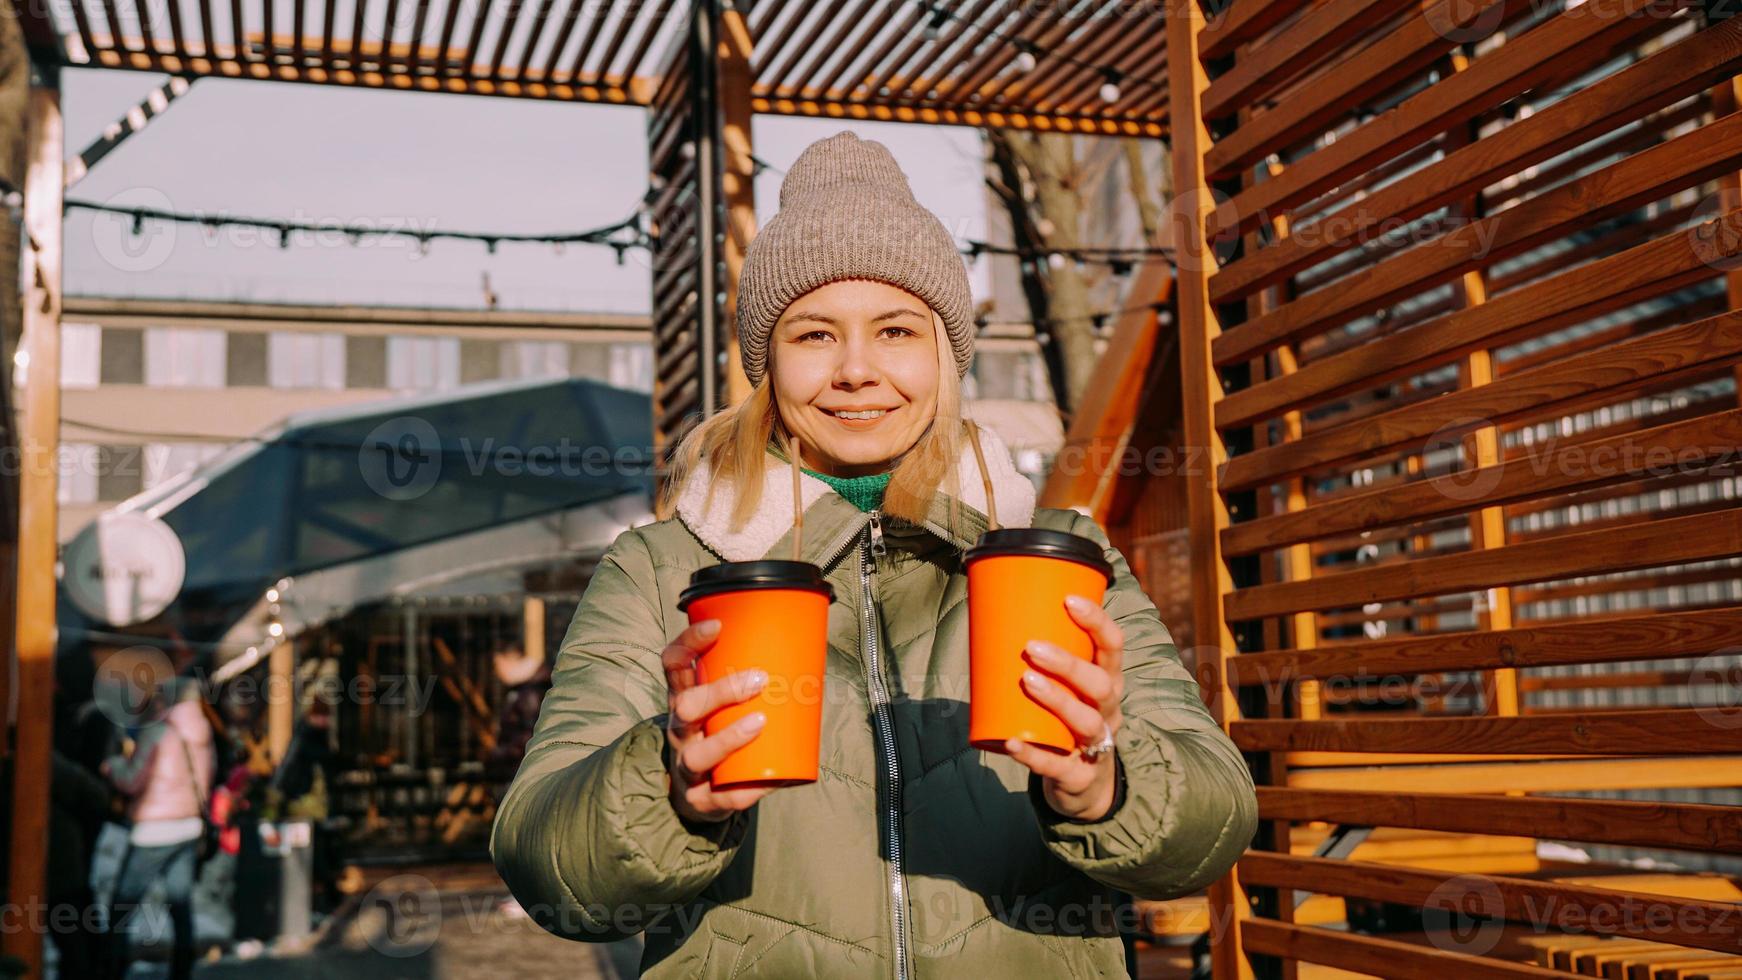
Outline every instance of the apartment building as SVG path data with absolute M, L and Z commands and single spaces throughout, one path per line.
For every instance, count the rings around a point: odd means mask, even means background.
M 191 468 L 235 441 L 249 438 L 289 415 L 313 409 L 444 390 L 495 379 L 578 376 L 644 392 L 651 388 L 653 364 L 645 315 L 448 310 L 116 299 L 75 296 L 66 301 L 62 340 L 62 448 L 60 462 L 60 540 L 66 541 L 103 509 Z

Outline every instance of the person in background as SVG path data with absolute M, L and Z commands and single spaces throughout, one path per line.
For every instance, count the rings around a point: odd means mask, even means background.
M 163 883 L 173 931 L 170 980 L 186 980 L 191 976 L 194 946 L 192 900 L 205 807 L 210 791 L 214 766 L 213 733 L 199 700 L 199 687 L 194 681 L 172 678 L 164 682 L 145 703 L 131 738 L 131 750 L 111 757 L 102 764 L 102 773 L 126 799 L 126 815 L 130 824 L 129 845 L 118 874 L 108 918 L 115 970 L 124 978 L 131 963 L 127 923 L 155 881 Z
M 493 659 L 494 672 L 504 688 L 503 702 L 498 717 L 496 744 L 487 756 L 486 771 L 493 780 L 506 782 L 512 779 L 519 766 L 536 725 L 545 695 L 552 684 L 552 671 L 545 658 L 524 654 L 519 646 L 510 646 L 497 652 Z

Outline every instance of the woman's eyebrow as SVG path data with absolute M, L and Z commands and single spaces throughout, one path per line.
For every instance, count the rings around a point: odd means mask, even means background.
M 789 316 L 788 322 L 806 320 L 838 325 L 839 319 L 821 312 L 801 311 Z M 910 308 L 895 308 L 886 311 L 872 318 L 871 322 L 876 323 L 906 315 L 924 317 L 923 313 Z
M 925 314 L 910 308 L 896 308 L 887 311 L 873 318 L 872 322 L 880 322 L 886 320 L 897 318 L 904 315 L 909 315 L 923 317 Z

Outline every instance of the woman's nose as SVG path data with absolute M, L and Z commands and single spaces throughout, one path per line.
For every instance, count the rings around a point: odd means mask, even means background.
M 876 382 L 880 374 L 873 360 L 872 354 L 867 345 L 857 341 L 850 341 L 842 345 L 842 356 L 837 368 L 835 381 L 838 386 L 856 389 Z

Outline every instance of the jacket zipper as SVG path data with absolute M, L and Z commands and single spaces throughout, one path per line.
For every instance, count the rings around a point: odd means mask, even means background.
M 890 711 L 890 699 L 882 671 L 877 614 L 872 586 L 873 558 L 886 554 L 879 511 L 873 510 L 860 543 L 861 600 L 863 616 L 863 660 L 877 735 L 883 754 L 888 786 L 884 816 L 889 850 L 889 881 L 895 952 L 894 963 L 896 980 L 906 980 L 909 974 L 909 963 L 906 906 L 906 885 L 902 862 L 901 817 L 901 781 L 897 748 Z

